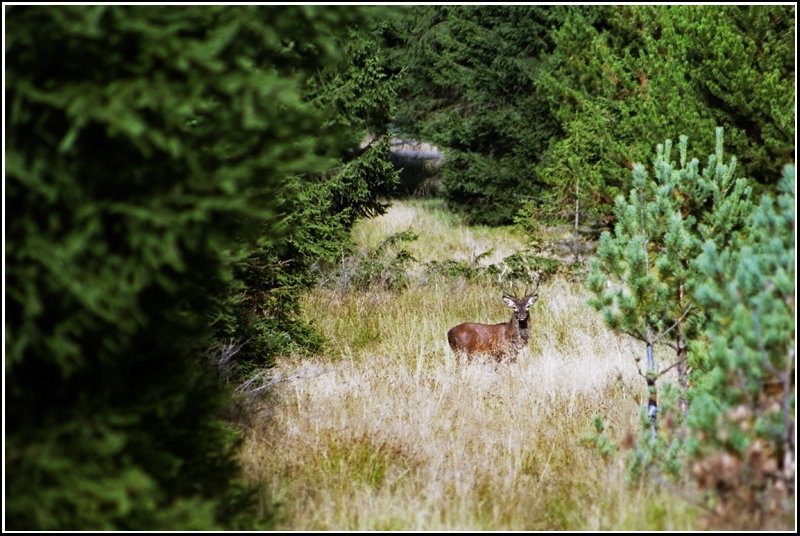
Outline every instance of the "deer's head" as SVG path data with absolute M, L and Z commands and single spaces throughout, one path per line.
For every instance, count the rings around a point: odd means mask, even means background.
M 524 296 L 519 298 L 514 294 L 502 287 L 502 280 L 505 269 L 498 281 L 501 285 L 503 292 L 503 301 L 514 311 L 512 319 L 516 319 L 521 325 L 526 325 L 529 315 L 529 309 L 538 299 L 538 289 L 541 278 L 541 273 L 531 273 L 531 278 L 537 285 L 531 290 L 526 290 Z
M 535 290 L 532 294 L 527 294 L 521 298 L 505 293 L 502 298 L 506 304 L 514 310 L 513 318 L 517 319 L 520 324 L 527 323 L 529 316 L 529 308 L 538 300 L 538 294 Z

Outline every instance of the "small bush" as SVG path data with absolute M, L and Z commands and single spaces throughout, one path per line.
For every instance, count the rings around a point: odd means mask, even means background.
M 344 259 L 341 266 L 333 272 L 327 283 L 341 292 L 357 289 L 381 288 L 385 290 L 396 291 L 406 287 L 409 282 L 408 267 L 417 259 L 402 245 L 417 240 L 418 235 L 409 229 L 390 235 L 377 246 L 371 250 L 353 255 Z

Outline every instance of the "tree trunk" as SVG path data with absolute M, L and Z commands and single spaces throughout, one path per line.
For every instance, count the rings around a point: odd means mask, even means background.
M 647 412 L 650 420 L 651 434 L 651 438 L 655 441 L 657 430 L 657 415 L 658 411 L 657 396 L 656 379 L 657 373 L 655 368 L 653 352 L 652 333 L 651 327 L 648 325 L 646 329 L 646 339 L 647 368 L 646 379 L 648 390 L 648 408 Z
M 575 188 L 575 214 L 573 238 L 573 263 L 576 264 L 580 261 L 579 250 L 579 215 L 580 211 L 579 194 L 579 179 L 576 177 Z
M 677 358 L 678 362 L 677 366 L 678 380 L 680 387 L 680 395 L 678 401 L 679 406 L 684 417 L 688 414 L 688 402 L 686 398 L 686 394 L 688 389 L 688 362 L 687 364 L 688 350 L 685 335 L 683 329 L 683 320 L 678 320 L 676 327 Z M 679 304 L 682 311 L 685 306 L 685 297 L 684 284 L 679 285 Z
M 684 416 L 688 414 L 688 402 L 686 398 L 686 394 L 688 389 L 688 363 L 687 365 L 688 350 L 683 332 L 681 331 L 682 327 L 680 325 L 677 327 L 678 333 L 676 337 L 677 347 L 677 358 L 678 362 L 677 366 L 678 380 L 680 387 L 679 406 Z

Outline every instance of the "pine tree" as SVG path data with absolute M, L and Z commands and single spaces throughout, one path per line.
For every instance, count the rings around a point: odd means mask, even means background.
M 725 246 L 708 240 L 697 262 L 700 283 L 695 293 L 697 301 L 707 313 L 706 337 L 700 340 L 693 351 L 699 355 L 697 379 L 691 393 L 693 399 L 689 421 L 693 434 L 694 474 L 703 489 L 714 492 L 716 522 L 726 526 L 755 529 L 769 528 L 771 522 L 783 527 L 784 517 L 790 524 L 794 514 L 793 485 L 795 474 L 795 394 L 794 387 L 795 365 L 795 192 L 794 165 L 785 166 L 778 200 L 766 195 L 748 221 L 747 231 Z
M 613 234 L 606 232 L 601 236 L 596 259 L 592 260 L 589 286 L 595 296 L 589 303 L 602 312 L 607 325 L 645 343 L 647 366 L 646 379 L 649 393 L 648 412 L 653 438 L 656 430 L 657 396 L 657 380 L 668 370 L 676 366 L 683 394 L 688 386 L 687 356 L 689 340 L 702 317 L 697 314 L 690 291 L 692 278 L 697 271 L 692 262 L 699 254 L 701 241 L 712 236 L 719 243 L 725 243 L 740 229 L 748 210 L 750 190 L 745 179 L 735 179 L 736 159 L 724 163 L 722 128 L 717 130 L 716 150 L 701 173 L 698 159 L 687 160 L 688 138 L 681 136 L 678 165 L 671 160 L 672 144 L 670 140 L 658 146 L 654 166 L 654 177 L 651 181 L 643 165 L 634 164 L 632 186 L 628 198 L 618 197 L 615 204 L 616 225 Z M 657 371 L 652 349 L 658 342 L 675 350 L 676 360 L 662 371 Z

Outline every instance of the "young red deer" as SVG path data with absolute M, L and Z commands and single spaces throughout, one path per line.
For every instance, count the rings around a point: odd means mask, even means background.
M 450 329 L 447 334 L 449 344 L 459 361 L 468 360 L 477 355 L 489 355 L 499 362 L 506 359 L 512 362 L 516 360 L 519 351 L 526 346 L 530 338 L 529 309 L 538 299 L 538 289 L 540 281 L 540 274 L 535 274 L 536 287 L 520 299 L 504 290 L 503 301 L 514 310 L 511 318 L 508 322 L 492 325 L 477 323 L 462 323 Z

